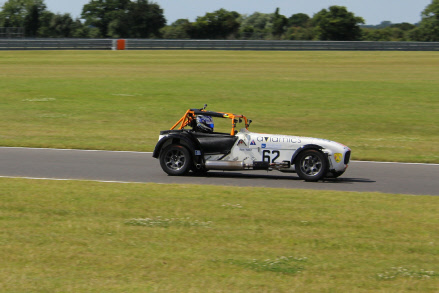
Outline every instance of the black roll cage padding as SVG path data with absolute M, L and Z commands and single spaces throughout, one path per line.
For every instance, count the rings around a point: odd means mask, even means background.
M 189 109 L 196 115 L 200 115 L 216 117 L 224 118 L 224 113 L 221 113 L 212 111 L 208 111 L 197 109 Z

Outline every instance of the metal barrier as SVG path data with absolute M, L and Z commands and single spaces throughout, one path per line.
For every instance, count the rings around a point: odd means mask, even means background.
M 122 48 L 129 50 L 249 50 L 272 51 L 312 51 L 323 50 L 346 51 L 439 51 L 439 42 L 361 42 L 311 41 L 275 41 L 253 40 L 171 40 L 129 39 L 123 40 L 124 46 L 120 46 L 122 40 L 104 39 L 15 39 L 0 39 L 0 50 L 108 50 Z
M 113 40 L 107 39 L 27 39 L 13 40 L 9 39 L 5 40 L 0 39 L 0 50 L 111 50 L 113 45 Z
M 252 40 L 150 40 L 128 39 L 126 49 L 131 50 L 246 50 L 287 51 L 311 51 L 316 50 L 359 51 L 439 51 L 439 42 L 364 42 L 360 41 L 356 42 L 324 41 L 274 41 Z

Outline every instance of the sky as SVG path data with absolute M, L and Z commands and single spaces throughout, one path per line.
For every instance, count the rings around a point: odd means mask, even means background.
M 176 20 L 182 18 L 194 22 L 197 16 L 203 16 L 208 12 L 212 12 L 222 8 L 227 10 L 249 15 L 255 12 L 268 13 L 273 13 L 278 6 L 280 13 L 288 17 L 296 13 L 305 13 L 312 17 L 316 13 L 333 5 L 344 6 L 351 12 L 365 19 L 366 24 L 373 25 L 379 24 L 383 21 L 390 21 L 393 23 L 399 23 L 403 22 L 416 23 L 421 20 L 421 13 L 433 0 L 153 0 L 164 10 L 164 14 L 168 24 L 170 24 Z M 54 13 L 69 13 L 75 18 L 80 16 L 83 6 L 91 1 L 89 0 L 44 0 L 48 10 Z M 6 0 L 0 0 L 2 5 Z

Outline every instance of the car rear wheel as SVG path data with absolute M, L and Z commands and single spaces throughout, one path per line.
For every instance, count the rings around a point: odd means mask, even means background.
M 184 175 L 190 170 L 192 165 L 191 158 L 189 151 L 184 147 L 180 145 L 170 145 L 163 149 L 160 155 L 160 163 L 163 171 L 170 175 L 175 176 Z
M 295 167 L 297 173 L 300 178 L 307 181 L 317 181 L 321 179 L 325 176 L 327 172 L 328 166 L 327 160 L 325 156 L 322 152 L 315 150 L 306 150 L 300 153 L 296 162 Z

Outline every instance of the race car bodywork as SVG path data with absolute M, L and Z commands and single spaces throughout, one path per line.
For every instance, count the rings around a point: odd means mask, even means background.
M 153 153 L 153 157 L 158 158 L 162 168 L 168 175 L 183 175 L 190 171 L 201 173 L 210 170 L 278 170 L 282 172 L 290 172 L 297 173 L 300 178 L 307 181 L 317 181 L 326 177 L 337 177 L 344 173 L 349 163 L 351 151 L 348 147 L 339 143 L 323 139 L 296 136 L 255 133 L 248 130 L 251 123 L 244 115 L 238 115 L 230 113 L 206 111 L 206 106 L 202 109 L 190 109 L 185 114 L 170 130 L 161 131 L 158 142 Z M 197 131 L 195 119 L 197 115 L 210 116 L 214 118 L 225 118 L 231 120 L 231 133 L 220 133 L 216 132 L 206 133 Z M 237 132 L 237 123 L 244 123 L 244 127 Z

